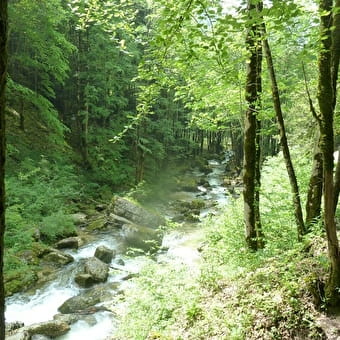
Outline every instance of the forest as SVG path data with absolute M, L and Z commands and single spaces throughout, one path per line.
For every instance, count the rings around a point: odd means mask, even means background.
M 0 0 L 0 340 L 58 339 L 62 340 L 195 339 L 338 339 L 340 332 L 340 211 L 338 202 L 340 189 L 340 109 L 337 89 L 340 58 L 340 0 L 231 0 Z

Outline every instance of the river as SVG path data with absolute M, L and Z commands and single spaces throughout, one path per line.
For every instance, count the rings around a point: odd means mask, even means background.
M 58 273 L 57 278 L 52 282 L 47 283 L 32 294 L 26 293 L 18 293 L 6 299 L 6 322 L 22 321 L 26 325 L 51 320 L 58 312 L 58 307 L 69 298 L 77 295 L 84 289 L 75 284 L 73 278 L 79 261 L 94 255 L 94 251 L 98 246 L 103 245 L 115 250 L 117 255 L 113 262 L 114 267 L 123 269 L 110 274 L 108 281 L 119 283 L 120 290 L 132 283 L 124 279 L 127 273 L 138 273 L 147 262 L 152 260 L 145 256 L 130 256 L 127 252 L 129 245 L 123 232 L 117 229 L 115 232 L 97 234 L 92 242 L 83 246 L 76 251 L 66 251 L 74 257 L 75 261 L 61 269 Z M 203 236 L 197 223 L 183 223 L 181 228 L 165 233 L 161 249 L 166 249 L 157 255 L 156 262 L 173 261 L 186 264 L 191 267 L 199 268 L 200 254 L 197 247 Z M 209 164 L 212 170 L 205 178 L 209 182 L 209 186 L 198 186 L 195 192 L 180 191 L 173 193 L 171 200 L 191 201 L 198 198 L 203 199 L 209 203 L 214 202 L 216 204 L 208 204 L 209 208 L 202 209 L 200 213 L 201 220 L 210 214 L 216 214 L 228 202 L 229 198 L 223 185 L 223 179 L 225 172 L 225 163 L 210 159 Z M 81 340 L 85 339 L 98 340 L 103 340 L 113 333 L 117 323 L 112 313 L 105 311 L 101 311 L 76 322 L 71 325 L 71 330 L 65 335 L 56 339 L 63 340 Z M 190 175 L 198 179 L 205 176 L 198 169 L 190 170 Z M 168 218 L 174 217 L 170 209 Z M 123 259 L 125 265 L 121 265 Z

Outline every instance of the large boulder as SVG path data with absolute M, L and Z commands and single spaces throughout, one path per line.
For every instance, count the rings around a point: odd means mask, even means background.
M 113 250 L 103 245 L 100 246 L 96 248 L 94 256 L 100 260 L 105 263 L 110 264 L 112 260 L 116 254 Z
M 56 249 L 51 249 L 51 251 L 46 255 L 43 258 L 44 261 L 51 263 L 56 266 L 60 266 L 65 265 L 74 261 L 74 259 L 71 255 L 67 254 L 64 253 Z
M 165 224 L 165 220 L 164 218 L 134 202 L 125 198 L 117 197 L 114 201 L 113 211 L 112 212 L 116 215 L 120 216 L 127 219 L 135 224 L 146 226 L 152 228 L 156 228 L 161 225 Z
M 81 244 L 81 238 L 77 237 L 68 237 L 57 242 L 56 244 L 56 248 L 59 249 L 78 249 Z
M 91 275 L 93 279 L 94 282 L 104 282 L 108 279 L 109 266 L 95 257 L 94 257 L 87 259 L 85 263 L 84 268 L 85 273 Z
M 100 297 L 95 295 L 93 296 L 87 296 L 79 295 L 66 300 L 58 309 L 58 311 L 64 314 L 66 314 L 77 313 L 87 309 L 99 303 L 100 301 Z
M 6 339 L 11 340 L 21 340 L 46 339 L 58 337 L 63 335 L 70 330 L 70 327 L 66 322 L 55 320 L 39 323 L 27 326 L 19 329 L 11 334 L 7 334 Z
M 61 321 L 55 320 L 51 320 L 53 321 L 49 321 L 35 324 L 25 327 L 25 328 L 30 335 L 31 336 L 38 334 L 41 335 L 54 338 L 55 337 L 61 336 L 68 332 L 70 330 L 70 326 L 66 323 Z
M 107 284 L 100 287 L 96 287 L 86 291 L 80 293 L 80 294 L 65 301 L 58 309 L 59 313 L 68 314 L 78 313 L 80 312 L 84 313 L 84 311 L 89 311 L 89 309 L 97 311 L 99 309 L 93 309 L 93 306 L 101 302 L 108 300 L 112 297 L 115 292 L 114 289 L 116 289 L 118 285 L 111 284 Z

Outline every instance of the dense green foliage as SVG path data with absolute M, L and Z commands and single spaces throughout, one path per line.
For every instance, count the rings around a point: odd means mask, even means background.
M 232 155 L 228 175 L 240 177 L 244 156 L 244 116 L 247 106 L 245 85 L 251 49 L 245 44 L 248 28 L 260 27 L 254 43 L 258 48 L 265 38 L 270 42 L 288 140 L 304 207 L 312 168 L 314 147 L 318 136 L 318 125 L 314 115 L 320 111 L 317 101 L 317 57 L 326 51 L 319 47 L 325 38 L 319 34 L 320 17 L 338 15 L 337 10 L 317 13 L 317 1 L 288 0 L 266 2 L 262 11 L 247 9 L 245 0 L 232 9 L 226 1 L 190 0 L 174 1 L 90 0 L 10 0 L 9 5 L 9 58 L 6 113 L 7 127 L 6 201 L 5 278 L 7 295 L 31 285 L 37 278 L 42 253 L 60 239 L 80 232 L 73 215 L 81 211 L 91 217 L 98 206 L 110 202 L 113 194 L 126 194 L 143 200 L 151 194 L 162 200 L 165 191 L 151 192 L 159 175 L 169 176 L 168 168 L 177 167 L 177 172 L 192 160 L 200 164 L 202 154 L 212 156 L 227 151 Z M 255 189 L 260 193 L 259 207 L 265 237 L 264 248 L 256 252 L 249 251 L 244 240 L 244 220 L 240 200 L 233 201 L 220 216 L 204 222 L 206 234 L 202 269 L 188 273 L 187 267 L 151 263 L 136 281 L 135 290 L 128 291 L 125 302 L 129 307 L 117 335 L 120 339 L 171 338 L 289 339 L 299 335 L 314 339 L 320 336 L 311 296 L 316 283 L 326 281 L 329 265 L 324 246 L 325 237 L 321 216 L 314 217 L 308 236 L 297 235 L 289 184 L 279 149 L 279 134 L 272 100 L 270 78 L 263 60 L 261 73 L 262 94 L 256 100 L 256 118 L 262 125 L 255 134 L 262 151 L 258 164 L 263 182 L 261 190 L 258 181 Z M 334 134 L 335 146 L 339 146 L 340 112 L 337 104 L 334 113 L 334 125 L 330 134 Z M 316 298 L 318 307 L 324 308 L 328 303 L 321 292 Z M 328 162 L 329 173 L 332 180 L 332 162 Z M 263 2 L 247 0 L 249 5 Z

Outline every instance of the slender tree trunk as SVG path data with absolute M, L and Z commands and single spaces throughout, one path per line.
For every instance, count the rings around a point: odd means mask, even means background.
M 313 167 L 312 172 L 309 183 L 307 196 L 306 209 L 306 226 L 308 230 L 313 222 L 314 223 L 321 215 L 321 205 L 323 186 L 323 160 L 322 153 L 320 147 L 320 135 L 318 134 L 313 158 Z
M 4 183 L 5 161 L 5 90 L 6 82 L 7 60 L 7 0 L 0 0 L 0 340 L 5 340 L 5 297 L 4 286 L 3 267 L 4 245 L 5 219 L 5 187 Z
M 333 0 L 321 0 L 320 4 L 321 22 L 321 42 L 322 46 L 319 55 L 319 60 L 318 64 L 319 70 L 318 93 L 318 99 L 320 110 L 319 124 L 321 140 L 321 148 L 323 156 L 324 170 L 324 223 L 326 231 L 328 244 L 328 252 L 330 263 L 330 272 L 328 280 L 325 287 L 325 296 L 328 305 L 333 306 L 339 303 L 340 299 L 339 286 L 340 288 L 340 261 L 339 244 L 337 236 L 334 214 L 334 194 L 333 171 L 334 161 L 333 163 L 334 141 L 333 123 L 335 95 L 332 74 L 332 66 L 335 62 L 332 58 L 332 40 L 331 27 L 333 26 L 332 13 Z
M 260 231 L 259 200 L 259 196 L 257 192 L 259 183 L 259 165 L 257 162 L 259 151 L 257 143 L 257 138 L 258 126 L 256 117 L 258 112 L 260 99 L 259 84 L 261 67 L 257 64 L 261 61 L 259 46 L 260 24 L 253 23 L 248 31 L 246 42 L 247 49 L 250 57 L 247 66 L 246 91 L 246 99 L 248 106 L 245 116 L 244 147 L 244 166 L 243 177 L 244 189 L 243 193 L 244 201 L 244 214 L 246 230 L 246 241 L 250 249 L 256 250 L 262 246 L 262 236 L 260 241 L 258 237 Z M 251 17 L 251 11 L 259 8 L 249 0 L 248 3 L 248 12 Z
M 274 105 L 275 112 L 280 134 L 280 142 L 282 149 L 286 166 L 287 172 L 289 177 L 291 188 L 293 195 L 293 201 L 295 218 L 297 226 L 298 235 L 298 239 L 301 240 L 302 235 L 306 234 L 306 229 L 304 223 L 301 203 L 299 189 L 297 180 L 291 157 L 286 134 L 279 91 L 270 47 L 267 39 L 263 39 L 263 44 L 267 62 L 268 69 L 272 86 L 272 94 Z M 263 24 L 263 30 L 266 35 L 265 24 Z
M 256 229 L 257 247 L 261 249 L 264 248 L 264 237 L 262 227 L 260 212 L 260 197 L 261 177 L 262 155 L 261 141 L 262 137 L 262 125 L 260 119 L 256 115 L 256 156 L 255 179 L 255 223 Z M 263 51 L 261 43 L 257 42 L 256 45 L 257 65 L 256 86 L 256 90 L 259 97 L 258 102 L 259 110 L 261 107 L 262 81 L 262 69 Z M 261 12 L 263 8 L 262 1 L 258 5 L 258 12 Z M 261 36 L 261 33 L 258 34 Z

